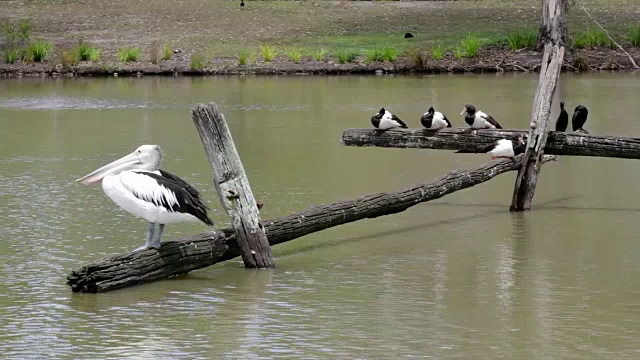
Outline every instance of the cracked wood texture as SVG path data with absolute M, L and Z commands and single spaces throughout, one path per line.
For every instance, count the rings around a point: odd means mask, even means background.
M 191 110 L 193 120 L 205 149 L 206 154 L 213 171 L 214 183 L 221 203 L 229 216 L 234 229 L 245 267 L 250 268 L 270 268 L 275 266 L 270 246 L 265 233 L 260 225 L 259 211 L 242 164 L 223 114 L 219 110 L 215 102 L 208 105 L 199 104 Z
M 542 160 L 549 131 L 553 125 L 550 119 L 551 107 L 554 94 L 556 90 L 564 55 L 564 48 L 548 43 L 545 47 L 539 78 L 537 90 L 534 98 L 530 130 L 524 155 L 523 165 L 519 170 L 514 189 L 510 211 L 526 211 L 530 210 L 537 183 L 538 176 L 541 170 Z
M 545 44 L 549 43 L 561 46 L 566 45 L 568 38 L 568 31 L 565 25 L 565 18 L 569 8 L 569 0 L 542 0 L 542 14 L 536 48 L 537 51 L 543 51 L 545 47 Z
M 173 241 L 163 242 L 159 250 L 149 249 L 129 254 L 106 257 L 72 272 L 68 277 L 67 283 L 74 292 L 98 293 L 132 286 L 186 273 L 237 257 L 241 254 L 234 231 L 230 229 L 223 229 L 208 232 Z M 337 203 L 314 206 L 300 212 L 265 222 L 265 230 L 269 241 L 272 246 L 332 227 L 364 219 L 399 213 L 415 205 L 440 198 L 448 194 L 483 183 L 503 173 L 520 169 L 522 154 L 512 161 L 507 159 L 491 161 L 475 169 L 464 171 L 460 170 L 452 171 L 431 183 L 417 185 L 398 191 L 373 194 Z M 552 160 L 552 157 L 545 157 L 544 161 Z
M 398 148 L 453 150 L 472 150 L 479 149 L 499 139 L 510 138 L 518 134 L 522 135 L 527 140 L 529 131 L 519 130 L 479 130 L 470 132 L 467 128 L 449 128 L 434 132 L 423 129 L 415 129 L 389 130 L 383 133 L 372 129 L 347 129 L 342 136 L 342 145 L 364 147 L 368 146 Z M 636 159 L 640 159 L 640 138 L 621 137 L 559 132 L 551 131 L 548 135 L 544 153 L 551 155 L 605 157 Z

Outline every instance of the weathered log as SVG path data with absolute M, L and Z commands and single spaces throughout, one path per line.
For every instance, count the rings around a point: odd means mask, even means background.
M 510 211 L 525 211 L 530 210 L 537 183 L 538 175 L 541 170 L 542 160 L 551 124 L 550 118 L 552 100 L 559 77 L 564 55 L 564 47 L 550 44 L 546 45 L 540 72 L 537 91 L 534 99 L 530 130 L 524 155 L 523 166 L 519 170 L 514 189 Z
M 362 147 L 369 146 L 395 148 L 429 149 L 450 150 L 471 150 L 479 149 L 499 139 L 511 138 L 519 133 L 527 140 L 528 131 L 520 130 L 479 130 L 470 132 L 467 128 L 449 128 L 434 132 L 423 129 L 411 129 L 391 130 L 381 133 L 372 129 L 347 129 L 342 136 L 342 144 L 348 146 L 355 146 Z M 569 133 L 550 131 L 543 153 L 551 155 L 602 157 L 640 159 L 640 138 L 608 136 L 578 133 Z
M 231 218 L 245 267 L 250 268 L 269 268 L 275 266 L 272 255 L 270 246 L 265 233 L 260 224 L 259 211 L 242 164 L 224 117 L 214 102 L 208 105 L 198 105 L 192 109 L 192 118 L 199 134 L 209 161 L 213 171 L 215 185 L 221 204 Z
M 536 48 L 537 51 L 544 51 L 545 44 L 549 43 L 563 46 L 567 44 L 568 38 L 568 31 L 565 25 L 565 18 L 569 8 L 569 0 L 542 0 L 542 14 Z
M 372 218 L 401 212 L 417 204 L 437 199 L 451 193 L 483 183 L 502 173 L 517 170 L 521 165 L 522 155 L 513 160 L 503 159 L 488 162 L 478 168 L 465 171 L 453 171 L 428 184 L 416 185 L 399 191 L 373 194 L 337 203 L 315 206 L 294 214 L 264 222 L 267 236 L 272 246 L 329 228 L 367 218 Z M 129 254 L 106 257 L 72 272 L 68 277 L 68 284 L 74 292 L 98 293 L 127 287 L 185 273 L 240 256 L 240 249 L 235 240 L 234 230 L 224 229 L 208 232 L 174 241 L 163 242 L 160 250 L 150 249 Z M 543 161 L 549 161 L 553 157 L 546 157 Z

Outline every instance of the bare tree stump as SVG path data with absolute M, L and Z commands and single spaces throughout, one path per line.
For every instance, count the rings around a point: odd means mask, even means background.
M 548 44 L 545 48 L 538 84 L 538 88 L 534 99 L 531 125 L 523 160 L 523 165 L 519 170 L 515 185 L 510 211 L 521 211 L 530 210 L 537 182 L 538 175 L 541 169 L 543 155 L 548 133 L 551 128 L 550 116 L 552 100 L 555 91 L 563 60 L 564 47 Z
M 224 117 L 214 102 L 208 105 L 199 105 L 192 109 L 192 117 L 204 146 L 210 164 L 213 170 L 214 182 L 220 201 L 227 213 L 231 218 L 244 263 L 246 268 L 270 268 L 275 266 L 270 246 L 265 233 L 259 222 L 259 211 L 243 167 Z

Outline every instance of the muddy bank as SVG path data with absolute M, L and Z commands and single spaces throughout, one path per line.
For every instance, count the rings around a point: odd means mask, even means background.
M 84 63 L 66 67 L 61 64 L 48 63 L 38 64 L 25 63 L 7 64 L 0 64 L 0 77 L 40 76 L 146 76 L 150 75 L 167 76 L 236 75 L 319 75 L 419 73 L 436 73 L 451 72 L 456 73 L 473 72 L 477 73 L 494 72 L 536 72 L 539 68 L 543 53 L 525 50 L 515 52 L 496 47 L 482 48 L 477 57 L 458 59 L 449 53 L 439 60 L 427 59 L 425 63 L 416 63 L 416 57 L 400 57 L 394 62 L 380 62 L 366 63 L 362 57 L 351 63 L 340 64 L 331 59 L 319 62 L 306 57 L 298 64 L 283 58 L 278 58 L 269 63 L 262 61 L 248 65 L 238 65 L 235 58 L 220 58 L 211 60 L 204 69 L 192 70 L 190 61 L 183 57 L 155 64 L 148 62 L 125 63 Z M 567 53 L 563 67 L 564 71 L 634 70 L 630 61 L 624 53 L 606 48 L 598 49 L 582 49 Z M 640 62 L 640 49 L 632 48 L 627 50 L 638 64 Z

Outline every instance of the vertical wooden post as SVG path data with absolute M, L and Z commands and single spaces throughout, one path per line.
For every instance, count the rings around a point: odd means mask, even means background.
M 543 51 L 546 43 L 551 43 L 555 45 L 562 46 L 566 45 L 568 38 L 568 32 L 565 23 L 565 18 L 569 8 L 569 0 L 542 0 L 542 15 L 536 48 L 537 51 Z
M 522 165 L 517 175 L 510 211 L 521 211 L 530 210 L 539 172 L 541 168 L 543 155 L 548 133 L 551 127 L 551 122 L 549 118 L 551 110 L 552 99 L 555 92 L 563 60 L 564 48 L 557 45 L 546 44 L 537 89 L 533 103 L 532 118 L 525 152 Z
M 243 167 L 224 117 L 214 102 L 208 105 L 199 104 L 191 110 L 193 120 L 198 131 L 214 175 L 214 183 L 221 203 L 232 220 L 232 225 L 236 233 L 236 237 L 241 250 L 241 255 L 246 268 L 269 268 L 275 266 L 270 246 L 263 228 L 259 224 L 259 211 Z

